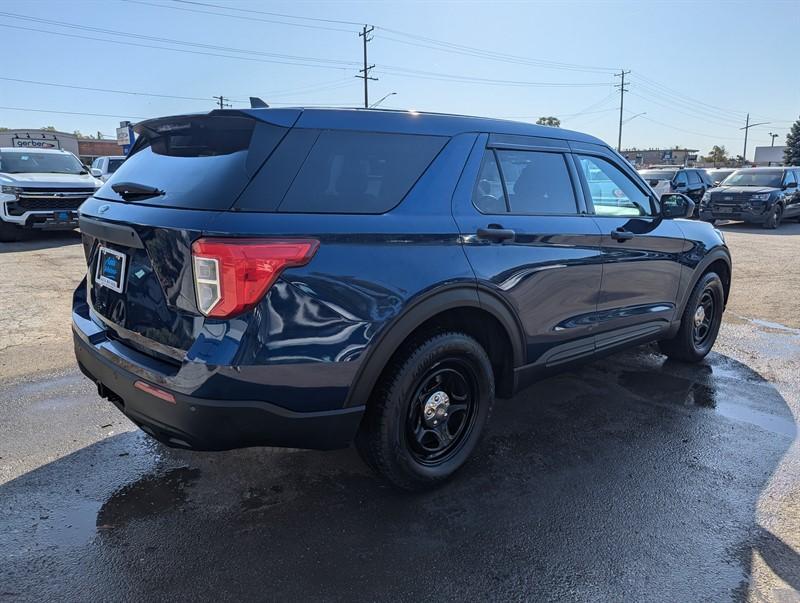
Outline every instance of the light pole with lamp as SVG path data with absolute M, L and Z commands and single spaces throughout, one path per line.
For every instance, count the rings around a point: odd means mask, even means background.
M 390 92 L 374 103 L 369 106 L 369 108 L 374 108 L 376 107 L 382 102 L 391 96 L 396 95 L 397 95 L 397 92 Z

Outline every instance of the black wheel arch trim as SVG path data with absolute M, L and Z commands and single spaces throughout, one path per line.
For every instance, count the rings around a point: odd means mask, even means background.
M 728 268 L 729 274 L 732 278 L 732 264 L 730 254 L 726 247 L 719 246 L 709 251 L 695 268 L 691 279 L 688 285 L 683 292 L 679 307 L 679 311 L 677 315 L 679 317 L 683 316 L 689 298 L 697 283 L 710 265 L 715 262 L 721 259 L 725 262 Z M 725 303 L 727 304 L 728 291 L 726 288 L 725 295 Z
M 512 354 L 513 368 L 524 364 L 524 347 L 521 326 L 515 314 L 504 301 L 488 288 L 480 287 L 473 282 L 447 285 L 428 291 L 414 300 L 388 324 L 383 327 L 380 332 L 370 343 L 360 367 L 351 385 L 344 407 L 357 406 L 366 404 L 371 393 L 385 367 L 393 355 L 407 337 L 419 326 L 434 316 L 448 310 L 467 307 L 481 309 L 487 311 L 495 317 L 506 331 L 512 346 Z

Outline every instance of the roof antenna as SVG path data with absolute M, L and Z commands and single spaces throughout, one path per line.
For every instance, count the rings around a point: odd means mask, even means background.
M 250 103 L 250 108 L 267 108 L 270 106 L 264 101 L 258 97 L 249 97 Z

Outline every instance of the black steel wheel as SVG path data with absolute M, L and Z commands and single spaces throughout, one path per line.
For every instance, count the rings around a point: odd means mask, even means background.
M 776 203 L 768 218 L 763 224 L 764 228 L 771 229 L 775 229 L 779 227 L 783 216 L 783 207 L 778 203 Z
M 714 315 L 716 308 L 713 293 L 711 289 L 706 288 L 702 293 L 693 318 L 693 338 L 696 346 L 701 348 L 712 332 L 712 326 L 714 322 Z
M 475 378 L 468 364 L 458 357 L 444 359 L 432 367 L 422 378 L 410 402 L 406 419 L 405 437 L 412 455 L 421 464 L 434 466 L 445 462 L 454 455 L 462 444 L 466 441 L 473 426 L 476 412 L 478 389 Z
M 460 332 L 447 332 L 420 337 L 406 345 L 387 368 L 368 405 L 356 439 L 356 446 L 364 461 L 382 477 L 398 488 L 409 490 L 419 490 L 432 487 L 446 480 L 465 463 L 475 448 L 490 414 L 494 398 L 494 378 L 491 364 L 485 350 L 474 338 Z
M 686 304 L 678 331 L 673 338 L 660 341 L 659 345 L 662 352 L 671 358 L 687 362 L 697 362 L 703 359 L 711 350 L 714 344 L 720 328 L 725 302 L 724 289 L 720 278 L 715 272 L 710 272 L 703 275 L 696 284 Z

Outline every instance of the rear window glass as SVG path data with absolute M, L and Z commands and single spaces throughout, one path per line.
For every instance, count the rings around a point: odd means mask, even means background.
M 136 145 L 135 152 L 122 163 L 95 196 L 111 200 L 123 200 L 111 187 L 115 184 L 128 182 L 157 188 L 165 194 L 128 202 L 169 207 L 196 209 L 227 209 L 231 206 L 259 167 L 285 134 L 287 129 L 241 117 L 217 116 L 201 116 L 145 122 Z
M 434 136 L 344 131 L 323 131 L 319 135 L 279 207 L 280 212 L 311 213 L 382 213 L 391 209 L 401 201 L 446 143 L 447 137 Z

